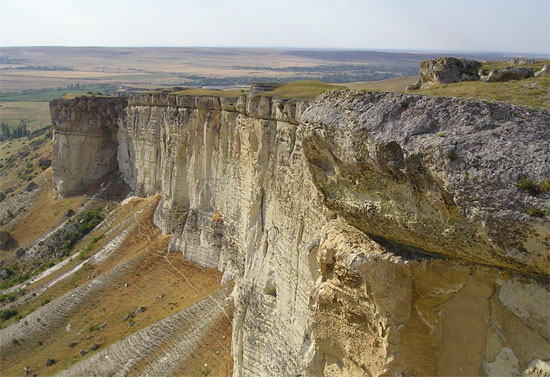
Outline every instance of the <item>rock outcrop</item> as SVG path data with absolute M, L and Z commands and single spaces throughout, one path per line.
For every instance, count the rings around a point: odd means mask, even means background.
M 91 97 L 78 97 L 73 100 L 55 100 L 50 103 L 50 108 L 54 128 L 53 169 L 53 184 L 56 191 L 62 195 L 67 195 L 81 189 L 87 184 L 118 168 L 116 158 L 118 145 L 116 137 L 117 123 L 118 118 L 122 116 L 123 110 L 126 106 L 126 99 L 118 97 L 95 98 Z
M 550 226 L 548 218 L 529 216 L 529 208 L 546 209 L 550 204 L 550 193 L 539 190 L 536 196 L 517 187 L 522 177 L 535 185 L 550 177 L 550 111 L 474 101 L 387 93 L 346 92 L 327 93 L 308 103 L 252 95 L 236 97 L 197 97 L 155 93 L 131 97 L 124 111 L 109 111 L 111 121 L 100 122 L 118 144 L 116 152 L 119 170 L 138 196 L 163 194 L 155 213 L 155 224 L 172 237 L 168 251 L 181 250 L 190 260 L 224 271 L 224 280 L 235 280 L 233 334 L 234 376 L 294 376 L 487 375 L 542 373 L 550 358 L 550 331 L 549 320 Z M 54 174 L 58 189 L 70 191 L 58 182 L 76 181 L 72 169 L 56 169 L 69 156 L 86 159 L 94 154 L 71 155 L 64 145 L 72 143 L 70 126 L 58 134 L 56 126 L 54 154 Z M 89 104 L 62 102 L 67 111 L 52 112 L 76 119 L 91 106 L 109 106 L 109 98 L 88 99 Z M 56 119 L 56 124 L 81 124 Z
M 550 75 L 550 64 L 544 64 L 542 68 L 534 74 L 535 77 L 544 76 Z
M 508 67 L 503 69 L 495 69 L 489 72 L 487 76 L 482 77 L 482 81 L 493 82 L 504 82 L 512 80 L 520 80 L 528 78 L 533 77 L 533 70 L 529 68 Z
M 440 58 L 422 61 L 420 67 L 420 86 L 424 88 L 436 84 L 443 84 L 464 81 L 474 81 L 479 80 L 478 72 L 482 65 L 482 63 L 471 59 L 447 57 Z

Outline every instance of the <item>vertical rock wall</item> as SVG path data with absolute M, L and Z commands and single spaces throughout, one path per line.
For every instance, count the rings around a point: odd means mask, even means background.
M 164 233 L 173 234 L 169 251 L 181 250 L 190 260 L 224 271 L 224 280 L 235 279 L 233 340 L 234 376 L 362 376 L 465 375 L 513 376 L 548 373 L 550 354 L 549 300 L 550 240 L 548 219 L 525 215 L 529 207 L 550 208 L 549 192 L 531 195 L 518 189 L 517 181 L 526 176 L 537 184 L 550 177 L 550 112 L 468 101 L 384 93 L 341 92 L 322 96 L 310 104 L 253 96 L 226 98 L 148 94 L 130 98 L 124 117 L 118 117 L 118 167 L 129 185 L 141 196 L 163 193 L 154 220 Z
M 52 156 L 53 162 L 53 181 L 54 189 L 62 196 L 70 194 L 79 190 L 89 183 L 116 169 L 118 165 L 116 157 L 118 146 L 116 135 L 118 117 L 122 116 L 127 102 L 124 98 L 102 97 L 80 97 L 73 100 L 55 100 L 50 103 L 50 108 L 54 130 L 54 144 Z

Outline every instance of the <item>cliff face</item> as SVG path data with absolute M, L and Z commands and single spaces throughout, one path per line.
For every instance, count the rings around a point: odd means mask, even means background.
M 72 100 L 55 100 L 50 103 L 50 109 L 55 132 L 53 152 L 53 184 L 56 191 L 62 195 L 67 195 L 80 189 L 87 184 L 116 169 L 117 165 L 116 157 L 118 144 L 116 136 L 117 120 L 122 114 L 127 102 L 124 98 L 109 98 L 96 99 L 79 98 Z
M 542 371 L 550 358 L 550 335 L 548 307 L 550 291 L 546 277 L 550 270 L 550 229 L 548 220 L 524 214 L 530 208 L 544 208 L 550 204 L 548 191 L 534 196 L 517 189 L 520 176 L 538 183 L 550 176 L 550 112 L 470 101 L 383 93 L 342 92 L 326 94 L 309 104 L 254 96 L 234 98 L 202 97 L 150 94 L 130 98 L 123 117 L 113 110 L 110 117 L 119 124 L 116 135 L 118 168 L 137 195 L 164 194 L 155 213 L 155 224 L 173 237 L 168 251 L 181 250 L 188 259 L 224 271 L 224 280 L 235 279 L 233 338 L 234 376 L 474 375 L 519 375 L 532 369 Z M 58 140 L 72 141 L 70 128 L 59 131 L 56 125 L 54 165 L 89 156 L 75 154 Z M 65 182 L 68 169 L 55 169 L 56 182 Z M 77 105 L 67 112 L 74 118 L 85 110 Z M 105 103 L 108 99 L 87 99 L 89 103 Z

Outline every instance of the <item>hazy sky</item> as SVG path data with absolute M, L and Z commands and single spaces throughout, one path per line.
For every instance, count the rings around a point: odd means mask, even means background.
M 490 51 L 529 52 L 550 54 L 550 0 L 268 0 L 0 0 L 1 19 L 0 28 L 0 46 L 46 45 L 95 46 L 185 46 L 292 47 L 382 49 Z

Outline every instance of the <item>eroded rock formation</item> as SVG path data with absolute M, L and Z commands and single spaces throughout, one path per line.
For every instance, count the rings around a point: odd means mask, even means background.
M 482 65 L 482 63 L 471 59 L 450 57 L 443 57 L 441 58 L 426 60 L 421 62 L 419 75 L 420 75 L 419 85 L 422 87 L 428 87 L 434 84 L 444 84 L 465 81 L 474 81 L 479 80 L 479 76 L 478 72 Z
M 548 191 L 533 195 L 517 187 L 522 177 L 537 185 L 550 176 L 550 112 L 482 102 L 387 93 L 345 92 L 326 93 L 310 103 L 280 100 L 263 96 L 205 97 L 147 94 L 131 97 L 123 113 L 110 111 L 111 121 L 101 123 L 111 134 L 121 174 L 139 196 L 163 193 L 155 214 L 155 224 L 173 237 L 168 251 L 181 250 L 189 259 L 224 272 L 224 280 L 234 279 L 233 355 L 235 376 L 308 376 L 517 375 L 544 372 L 550 358 L 549 302 L 550 240 L 549 219 L 526 215 L 530 208 L 547 209 L 550 199 Z M 89 109 L 106 106 L 110 99 L 99 98 L 54 104 L 54 121 L 67 127 L 56 126 L 53 163 L 58 191 L 69 192 L 60 182 L 74 181 L 72 170 L 54 167 L 95 154 L 79 154 L 64 145 L 73 143 L 71 123 L 62 119 L 90 119 Z
M 81 97 L 73 100 L 55 100 L 50 103 L 50 109 L 55 132 L 53 154 L 53 184 L 56 191 L 63 196 L 79 190 L 89 183 L 118 168 L 116 158 L 118 144 L 116 138 L 117 122 L 126 106 L 126 98 L 106 97 L 95 100 L 91 98 Z

